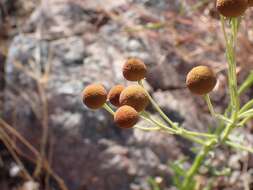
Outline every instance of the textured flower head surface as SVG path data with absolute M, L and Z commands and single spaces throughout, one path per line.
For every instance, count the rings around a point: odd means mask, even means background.
M 122 91 L 122 92 L 120 96 L 120 104 L 123 105 L 128 105 L 132 107 L 138 112 L 142 111 L 146 108 L 149 103 L 149 100 L 147 94 L 144 89 L 144 88 L 138 85 L 132 85 L 127 87 Z
M 217 0 L 216 5 L 216 7 L 220 14 L 221 14 L 226 17 L 237 17 L 243 15 L 248 6 L 248 0 Z
M 107 92 L 103 85 L 99 84 L 90 84 L 92 85 L 88 85 L 83 91 L 83 102 L 88 108 L 93 109 L 98 109 L 102 107 L 106 102 L 107 98 Z
M 115 86 L 111 88 L 108 94 L 108 99 L 112 105 L 117 106 L 115 107 L 119 107 L 120 105 L 119 99 L 120 97 L 121 92 L 126 88 L 122 85 L 115 85 Z
M 132 128 L 138 121 L 139 117 L 138 113 L 135 109 L 130 106 L 125 105 L 121 107 L 115 112 L 114 119 L 115 122 L 119 127 L 124 128 Z
M 126 80 L 131 81 L 137 81 L 141 80 L 145 78 L 147 72 L 147 68 L 143 61 L 142 61 L 139 59 L 135 58 L 131 58 L 127 60 L 123 67 L 123 75 Z
M 253 0 L 248 0 L 248 6 L 251 7 L 253 6 Z
M 208 93 L 212 91 L 216 84 L 216 76 L 212 69 L 206 66 L 196 66 L 198 67 L 194 67 L 187 75 L 186 80 L 186 84 L 190 91 L 195 94 L 199 95 L 203 95 Z

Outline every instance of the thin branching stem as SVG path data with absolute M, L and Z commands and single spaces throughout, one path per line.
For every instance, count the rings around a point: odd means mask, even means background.
M 241 114 L 246 111 L 250 109 L 251 108 L 253 108 L 253 99 L 248 102 L 240 109 L 239 114 Z
M 209 94 L 205 94 L 207 95 L 204 95 L 204 98 L 208 106 L 209 110 L 211 114 L 214 118 L 216 117 L 216 113 L 213 107 Z
M 151 124 L 152 124 L 156 127 L 144 127 L 136 125 L 135 125 L 134 129 L 135 128 L 147 131 L 160 130 L 172 134 L 181 136 L 189 140 L 198 144 L 205 145 L 205 141 L 201 140 L 203 139 L 198 138 L 200 135 L 196 132 L 190 132 L 180 128 L 176 130 L 177 129 L 170 128 L 164 124 L 159 121 L 158 121 L 150 116 L 149 113 L 145 112 L 142 112 L 140 116 L 143 119 Z M 103 108 L 111 114 L 114 115 L 115 113 L 110 106 L 106 103 L 103 106 Z M 204 137 L 213 138 L 214 136 L 207 134 L 201 134 L 203 138 Z
M 216 113 L 212 104 L 209 94 L 205 94 L 207 95 L 204 95 L 204 98 L 208 106 L 209 111 L 210 113 L 213 117 L 218 119 L 226 123 L 227 124 L 231 124 L 232 122 L 233 121 L 228 118 L 220 114 Z
M 177 129 L 178 129 L 178 128 L 172 120 L 167 117 L 167 116 L 162 110 L 152 97 L 147 90 L 146 91 L 144 87 L 144 90 L 145 90 L 148 97 L 151 103 L 157 111 L 161 116 L 172 128 Z M 140 81 L 138 82 L 140 86 L 145 87 L 143 85 L 143 81 Z
M 106 103 L 103 105 L 103 108 L 111 114 L 114 115 L 115 113 L 111 107 Z
M 246 117 L 241 121 L 239 121 L 241 122 L 237 125 L 241 127 L 243 126 L 249 121 L 253 118 L 253 114 L 251 115 L 247 117 Z
M 253 109 L 250 109 L 246 111 L 239 115 L 238 118 L 243 119 L 241 118 L 249 117 L 253 115 Z
M 173 134 L 181 136 L 189 140 L 198 144 L 205 145 L 205 142 L 199 138 L 191 134 L 187 133 L 184 129 L 178 128 L 177 130 L 175 129 L 169 128 L 169 127 L 154 119 L 146 112 L 142 112 L 142 117 L 143 119 L 151 121 L 153 124 L 159 127 L 160 127 L 161 130 L 168 132 L 171 134 Z
M 202 147 L 202 149 L 197 155 L 194 160 L 193 164 L 188 171 L 187 170 L 186 176 L 183 182 L 181 190 L 188 190 L 188 188 L 193 182 L 193 177 L 195 176 L 199 169 L 202 164 L 203 161 L 208 154 L 209 152 L 213 147 L 213 145 L 217 142 L 214 140 L 212 140 L 210 141 Z
M 134 128 L 145 131 L 157 131 L 162 130 L 158 127 L 145 127 L 137 125 L 135 125 Z
M 247 151 L 248 152 L 253 153 L 253 148 L 251 147 L 249 147 L 239 144 L 236 143 L 231 141 L 226 141 L 225 144 L 233 148 L 238 149 L 243 151 Z
M 219 133 L 216 135 L 221 136 L 211 140 L 203 146 L 201 151 L 197 155 L 191 167 L 187 172 L 183 182 L 181 190 L 188 190 L 189 186 L 193 183 L 193 179 L 202 164 L 203 161 L 208 154 L 214 147 L 219 141 L 216 139 L 221 139 L 221 143 L 225 143 L 230 144 L 230 146 L 235 145 L 235 144 L 228 142 L 227 139 L 230 133 L 235 126 L 238 119 L 238 113 L 240 106 L 238 92 L 237 87 L 236 64 L 235 55 L 235 51 L 236 41 L 239 24 L 238 18 L 233 18 L 231 22 L 231 35 L 229 39 L 225 29 L 225 20 L 223 16 L 221 16 L 222 31 L 223 31 L 226 44 L 226 55 L 228 63 L 228 77 L 229 85 L 230 99 L 230 103 L 228 107 L 228 111 L 232 111 L 231 118 L 231 122 L 227 122 L 226 127 Z M 208 95 L 206 95 L 205 98 L 211 114 L 216 117 L 218 116 L 215 112 L 210 99 Z
M 144 119 L 148 119 L 153 122 L 153 124 L 157 125 L 158 126 L 162 129 L 167 130 L 173 133 L 176 133 L 177 131 L 177 130 L 170 128 L 159 121 L 158 121 L 152 117 L 151 117 L 149 113 L 145 111 L 144 110 L 141 114 L 142 118 Z
M 221 135 L 221 139 L 223 143 L 224 142 L 228 136 L 229 134 L 235 126 L 238 119 L 238 113 L 240 108 L 239 97 L 237 87 L 236 65 L 235 53 L 235 49 L 237 36 L 239 24 L 239 22 L 238 18 L 232 18 L 231 21 L 231 38 L 229 39 L 225 38 L 226 42 L 226 52 L 228 64 L 228 74 L 229 90 L 231 99 L 230 104 L 232 113 L 231 118 L 232 122 L 231 124 L 227 124 L 224 130 Z M 221 21 L 224 22 L 224 20 Z

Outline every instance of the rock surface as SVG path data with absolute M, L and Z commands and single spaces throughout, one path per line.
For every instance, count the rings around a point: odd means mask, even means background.
M 145 24 L 151 21 L 157 21 L 158 14 L 151 18 L 146 15 L 150 10 L 153 14 L 154 9 L 175 11 L 179 10 L 179 4 L 172 0 L 165 0 L 161 1 L 151 0 L 144 1 L 140 0 L 132 1 L 133 5 L 141 9 L 141 14 L 133 8 L 126 11 L 129 6 L 125 0 L 104 2 L 90 0 L 82 1 L 52 0 L 43 2 L 34 11 L 29 19 L 22 28 L 24 32 L 16 35 L 10 46 L 7 61 L 7 85 L 5 109 L 5 114 L 16 128 L 38 147 L 40 143 L 41 131 L 41 122 L 43 118 L 43 104 L 38 93 L 38 86 L 34 78 L 39 78 L 41 83 L 45 88 L 46 97 L 48 102 L 48 122 L 50 133 L 51 148 L 53 152 L 53 167 L 60 176 L 64 179 L 71 190 L 77 189 L 110 190 L 131 190 L 150 189 L 147 178 L 150 177 L 162 176 L 164 181 L 164 189 L 171 186 L 171 171 L 168 167 L 168 163 L 184 155 L 193 157 L 188 145 L 184 140 L 163 134 L 150 132 L 142 132 L 137 129 L 131 130 L 120 130 L 113 124 L 111 116 L 103 110 L 94 112 L 83 106 L 81 99 L 82 89 L 87 85 L 96 81 L 104 84 L 107 89 L 118 83 L 128 84 L 122 79 L 121 68 L 126 58 L 136 56 L 144 60 L 150 70 L 147 80 L 151 93 L 164 110 L 167 115 L 187 128 L 198 131 L 204 131 L 208 130 L 206 123 L 212 124 L 207 109 L 199 99 L 190 95 L 184 85 L 184 75 L 194 63 L 174 50 L 174 39 L 169 38 L 169 42 L 162 42 L 163 38 L 153 31 L 148 31 L 148 37 L 141 32 L 136 34 L 126 31 L 138 24 Z M 188 29 L 188 20 L 183 20 L 186 26 L 178 24 L 177 27 L 184 27 Z M 166 29 L 161 29 L 161 36 L 166 37 Z M 185 39 L 178 39 L 179 44 Z M 145 122 L 140 124 L 146 126 Z M 199 56 L 197 60 L 202 60 Z M 153 113 L 154 109 L 149 109 Z M 47 73 L 46 77 L 42 77 Z

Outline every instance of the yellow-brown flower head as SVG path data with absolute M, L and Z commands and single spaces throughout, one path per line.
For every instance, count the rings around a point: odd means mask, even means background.
M 252 7 L 253 5 L 253 0 L 248 0 L 248 7 Z
M 137 85 L 133 85 L 129 86 L 122 91 L 120 97 L 120 105 L 128 105 L 132 107 L 138 112 L 143 111 L 147 106 L 149 102 L 148 96 L 147 95 L 145 91 L 141 86 Z
M 192 93 L 199 95 L 203 95 L 208 93 L 211 91 L 212 91 L 216 84 L 216 76 L 212 69 L 206 66 L 198 66 L 196 67 L 195 67 L 187 74 L 186 83 L 187 86 Z
M 107 92 L 105 88 L 100 84 L 90 84 L 92 85 L 88 85 L 83 91 L 83 102 L 88 108 L 92 109 L 96 109 L 100 108 L 106 103 L 107 97 Z
M 137 123 L 139 118 L 138 113 L 135 109 L 130 106 L 125 105 L 121 107 L 115 112 L 114 119 L 115 122 L 119 127 L 124 128 L 131 128 Z
M 240 16 L 244 13 L 248 6 L 248 0 L 217 0 L 216 5 L 217 10 L 224 16 L 227 17 L 236 17 Z
M 112 87 L 108 94 L 108 99 L 112 105 L 116 106 L 117 107 L 121 106 L 120 105 L 119 98 L 121 93 L 124 89 L 125 87 L 122 85 L 114 85 L 116 86 Z
M 127 60 L 123 67 L 123 75 L 126 80 L 131 81 L 140 81 L 140 80 L 145 78 L 147 71 L 146 65 L 139 59 L 135 58 L 131 58 Z

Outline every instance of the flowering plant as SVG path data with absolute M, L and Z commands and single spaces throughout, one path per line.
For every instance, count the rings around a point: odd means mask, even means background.
M 105 88 L 100 84 L 92 84 L 85 88 L 83 92 L 83 101 L 86 106 L 92 109 L 97 109 L 102 107 L 114 116 L 114 121 L 119 127 L 127 129 L 132 128 L 148 131 L 159 131 L 167 133 L 171 135 L 178 135 L 202 146 L 197 154 L 191 166 L 188 170 L 177 175 L 178 179 L 174 180 L 176 187 L 180 190 L 192 190 L 196 189 L 196 184 L 194 179 L 204 161 L 210 152 L 221 145 L 226 145 L 238 149 L 253 153 L 253 148 L 247 147 L 237 143 L 229 136 L 234 129 L 245 126 L 248 121 L 253 118 L 253 99 L 242 105 L 240 103 L 240 95 L 253 84 L 252 72 L 242 85 L 238 88 L 236 70 L 236 57 L 235 53 L 237 34 L 239 29 L 241 17 L 247 8 L 253 4 L 252 1 L 244 0 L 217 0 L 216 5 L 217 9 L 221 15 L 221 20 L 222 30 L 224 34 L 226 49 L 226 56 L 228 64 L 228 68 L 227 72 L 230 101 L 225 112 L 222 114 L 216 112 L 212 104 L 209 94 L 215 86 L 217 81 L 216 76 L 212 68 L 205 66 L 198 66 L 192 69 L 188 74 L 186 78 L 186 85 L 192 94 L 198 95 L 204 98 L 208 106 L 210 113 L 219 124 L 214 132 L 202 133 L 203 132 L 192 131 L 182 128 L 179 124 L 173 121 L 164 113 L 145 88 L 143 84 L 147 72 L 147 68 L 141 60 L 134 58 L 128 59 L 124 65 L 122 71 L 124 78 L 129 81 L 136 82 L 136 84 L 125 87 L 121 85 L 114 86 L 107 95 Z M 145 109 L 150 102 L 164 121 L 154 119 Z M 145 120 L 153 125 L 153 127 L 144 127 L 137 124 L 139 119 Z M 230 33 L 227 32 L 226 21 L 230 27 Z M 184 171 L 186 169 L 180 168 Z

